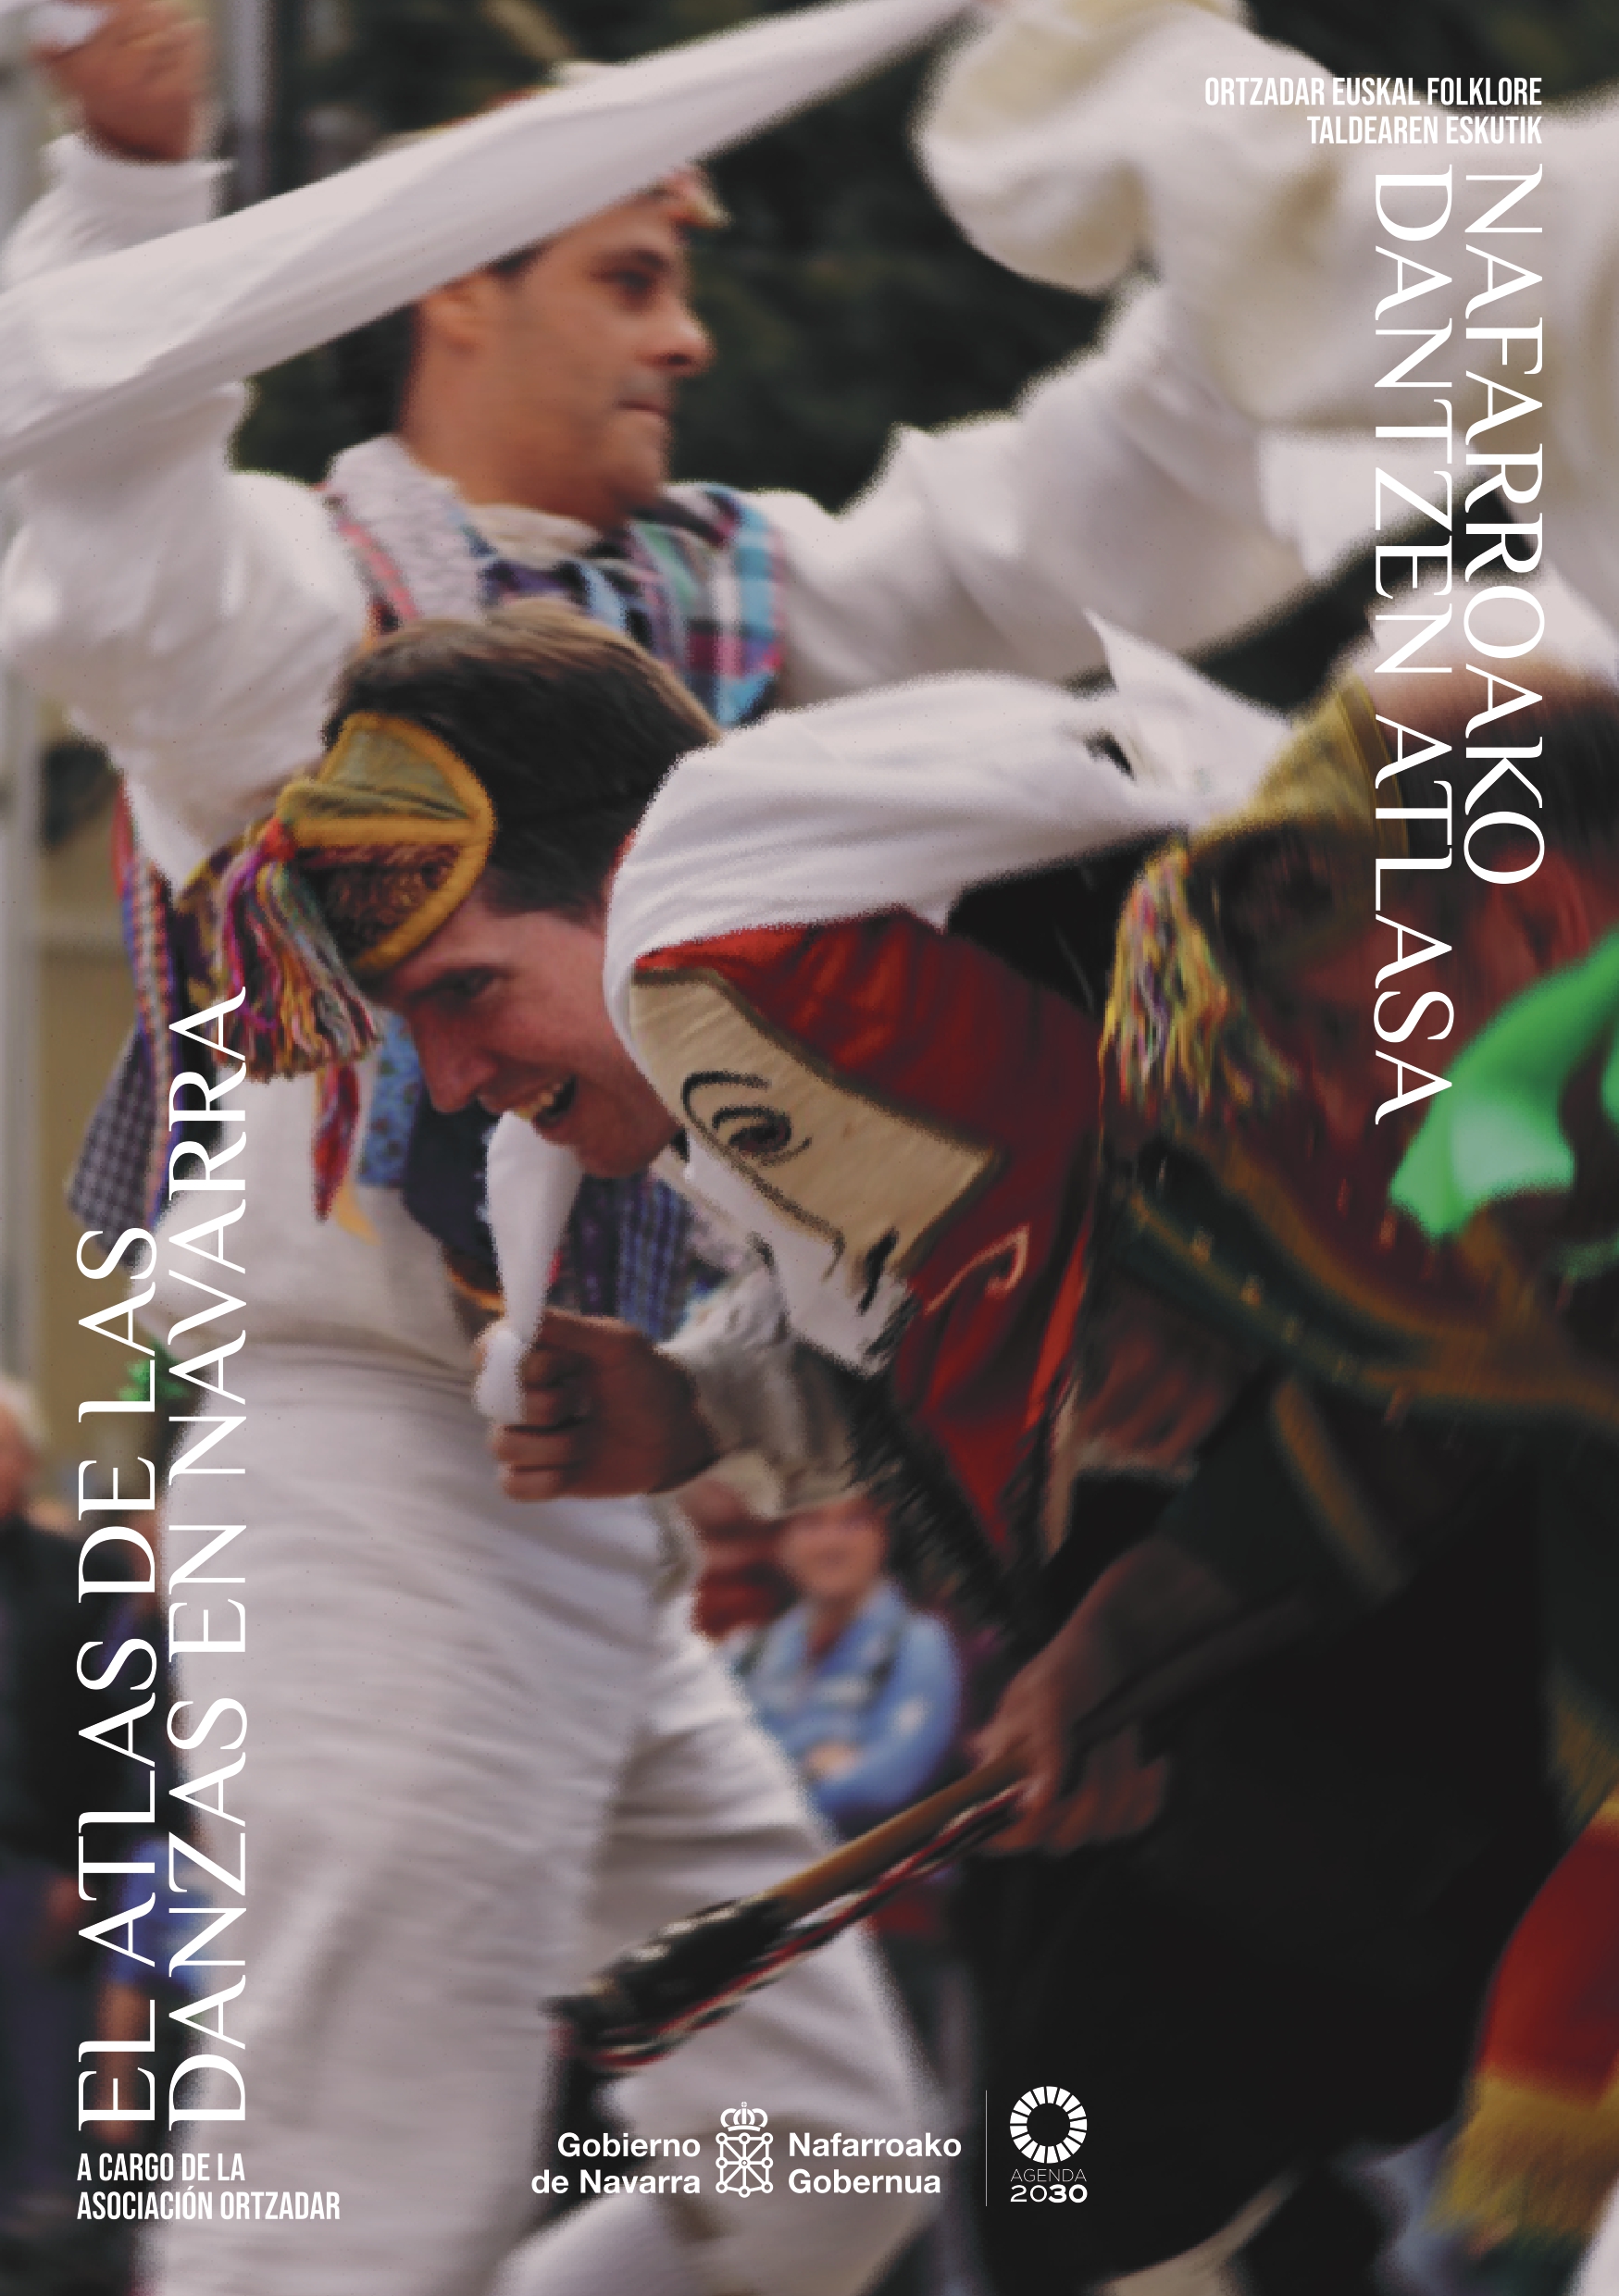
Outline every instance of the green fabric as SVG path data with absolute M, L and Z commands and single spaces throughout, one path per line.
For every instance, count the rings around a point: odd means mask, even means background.
M 1575 1178 L 1575 1154 L 1560 1128 L 1559 1105 L 1569 1078 L 1619 1021 L 1619 931 L 1614 931 L 1584 960 L 1535 984 L 1506 1005 L 1459 1057 L 1451 1071 L 1450 1089 L 1434 1101 L 1389 1189 L 1390 1199 L 1437 1239 L 1459 1233 L 1482 1206 L 1502 1197 L 1566 1191 Z M 1609 1121 L 1619 1128 L 1619 1035 L 1615 1035 L 1602 1073 L 1601 1103 Z

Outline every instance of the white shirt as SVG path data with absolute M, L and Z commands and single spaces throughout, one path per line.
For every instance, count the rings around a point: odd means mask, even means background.
M 1418 370 L 1453 384 L 1458 507 L 1482 473 L 1466 469 L 1465 428 L 1484 412 L 1483 392 L 1466 373 L 1493 375 L 1540 401 L 1543 413 L 1476 441 L 1506 450 L 1545 440 L 1544 489 L 1526 515 L 1544 515 L 1547 559 L 1607 623 L 1619 628 L 1619 112 L 1613 98 L 1545 113 L 1541 144 L 1451 143 L 1441 114 L 1434 144 L 1314 143 L 1306 113 L 1349 114 L 1329 100 L 1300 105 L 1208 101 L 1209 83 L 1258 89 L 1324 68 L 1188 0 L 1121 8 L 1115 0 L 1020 0 L 960 51 L 938 85 L 918 143 L 938 192 L 975 242 L 1019 272 L 1094 293 L 1143 260 L 1151 262 L 1225 399 L 1251 420 L 1273 425 L 1363 426 L 1438 421 L 1427 392 L 1378 391 L 1377 382 L 1415 343 L 1377 334 L 1377 328 L 1453 329 L 1441 354 Z M 1452 218 L 1440 239 L 1398 242 L 1378 223 L 1375 177 L 1451 172 Z M 1538 284 L 1468 315 L 1465 304 L 1486 288 L 1485 263 L 1463 253 L 1470 225 L 1538 168 L 1543 180 L 1501 223 L 1539 229 L 1473 242 L 1542 277 Z M 1544 366 L 1531 380 L 1524 345 L 1502 366 L 1499 342 L 1467 337 L 1467 326 L 1530 324 L 1544 316 Z M 1418 283 L 1417 262 L 1447 273 L 1449 284 L 1376 315 L 1400 282 L 1380 247 L 1409 257 L 1404 285 Z M 1391 191 L 1392 215 L 1409 228 L 1436 215 L 1437 205 L 1401 206 Z M 1361 480 L 1369 513 L 1374 461 L 1368 441 Z M 1426 452 L 1429 500 L 1443 445 Z M 1429 107 L 1391 107 L 1419 123 Z

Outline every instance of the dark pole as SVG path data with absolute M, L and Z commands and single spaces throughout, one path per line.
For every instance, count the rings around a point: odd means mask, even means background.
M 220 13 L 222 87 L 226 114 L 226 150 L 234 164 L 232 203 L 239 207 L 254 204 L 272 190 L 272 118 L 275 92 L 280 81 L 275 49 L 276 0 L 226 0 Z

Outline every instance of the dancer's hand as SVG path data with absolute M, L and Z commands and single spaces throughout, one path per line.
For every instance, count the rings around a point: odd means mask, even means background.
M 567 1495 L 596 1498 L 672 1490 L 692 1480 L 714 1461 L 715 1443 L 699 1410 L 690 1373 L 626 1323 L 547 1309 L 539 1340 L 524 1360 L 522 1378 L 525 1410 L 523 1423 L 497 1429 L 491 1438 L 504 1490 L 514 1498 L 541 1502 Z
M 1139 1731 L 1133 1728 L 1095 1748 L 1086 1761 L 1077 1786 L 1065 1796 L 1061 1790 L 1068 1761 L 1068 1737 L 1074 1724 L 1096 1702 L 1094 1665 L 1082 1637 L 1055 1640 L 1013 1680 L 990 1720 L 974 1743 L 974 1757 L 983 1765 L 1011 1755 L 1027 1774 L 1017 1818 L 988 1845 L 996 1855 L 1040 1848 L 1053 1855 L 1138 1832 L 1157 1818 L 1167 1784 L 1166 1761 L 1142 1762 Z
M 101 0 L 106 21 L 81 45 L 56 53 L 42 48 L 38 57 L 61 93 L 77 106 L 84 134 L 116 157 L 169 163 L 190 157 L 198 146 L 208 96 L 210 58 L 206 29 L 172 0 Z
M 1012 1756 L 1027 1780 L 1017 1818 L 991 1844 L 998 1855 L 1038 1848 L 1055 1855 L 1139 1831 L 1158 1817 L 1167 1789 L 1170 1767 L 1164 1758 L 1143 1761 L 1138 1730 L 1128 1729 L 1092 1750 L 1076 1784 L 1067 1785 L 1072 1732 L 1105 1698 L 1236 1614 L 1237 1602 L 1212 1574 L 1166 1539 L 1150 1537 L 1110 1567 L 1057 1635 L 1015 1677 L 972 1751 L 980 1764 Z

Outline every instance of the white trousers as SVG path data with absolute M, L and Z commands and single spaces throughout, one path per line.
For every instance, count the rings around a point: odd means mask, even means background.
M 208 1571 L 245 1570 L 244 1587 L 181 1590 L 215 1612 L 215 1638 L 230 1631 L 229 1596 L 246 1602 L 246 1652 L 186 1657 L 180 1687 L 193 1728 L 212 1698 L 238 1698 L 249 1711 L 246 1769 L 223 1790 L 246 1829 L 246 1916 L 208 1951 L 245 1959 L 247 1988 L 223 2013 L 242 2050 L 193 2042 L 239 2061 L 248 2083 L 245 2121 L 176 2128 L 167 2142 L 243 2155 L 248 2189 L 341 2194 L 336 2222 L 235 2217 L 164 2228 L 156 2282 L 167 2296 L 481 2296 L 535 2222 L 534 2168 L 557 2160 L 546 2132 L 551 2051 L 540 2004 L 654 1927 L 695 1907 L 761 1888 L 815 1855 L 821 1840 L 783 1759 L 749 1718 L 723 1667 L 691 1629 L 663 1531 L 649 1508 L 626 1502 L 523 1507 L 504 1500 L 463 1388 L 431 1374 L 264 1347 L 255 1356 L 234 1494 L 250 1529 Z M 719 2296 L 853 2296 L 920 2218 L 916 2200 L 793 2197 L 780 2160 L 772 2194 L 729 2199 L 712 2191 L 720 2112 L 744 2102 L 809 2130 L 910 2136 L 925 2124 L 927 2103 L 895 2012 L 864 1943 L 846 1938 L 616 2091 L 614 2108 L 639 2132 L 701 2139 L 703 2196 L 681 2219 L 697 2286 Z M 186 1525 L 224 1517 L 213 1484 L 207 1502 L 174 1504 L 170 1567 L 203 1543 Z M 204 1747 L 189 1758 L 195 1775 L 223 1759 Z M 241 1972 L 203 1971 L 211 1992 Z

